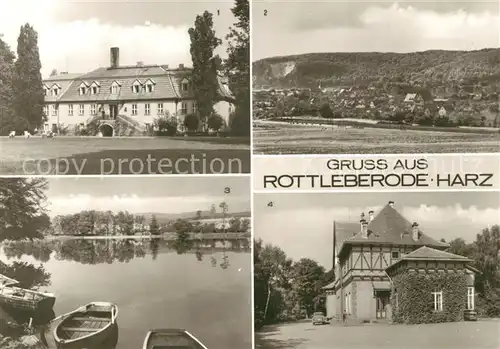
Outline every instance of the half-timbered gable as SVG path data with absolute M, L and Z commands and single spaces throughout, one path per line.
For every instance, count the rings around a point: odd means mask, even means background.
M 386 307 L 389 303 L 391 284 L 386 269 L 417 249 L 423 246 L 428 246 L 438 250 L 446 249 L 448 245 L 438 241 L 427 235 L 421 230 L 417 222 L 411 222 L 401 215 L 394 207 L 394 202 L 390 201 L 379 213 L 370 211 L 367 216 L 362 212 L 359 223 L 339 223 L 340 237 L 335 239 L 336 243 L 334 250 L 339 252 L 335 255 L 336 265 L 336 279 L 324 288 L 330 297 L 335 297 L 338 301 L 327 300 L 327 304 L 335 304 L 335 309 L 326 309 L 330 316 L 344 317 L 362 320 L 376 319 L 384 319 L 391 316 L 387 312 Z

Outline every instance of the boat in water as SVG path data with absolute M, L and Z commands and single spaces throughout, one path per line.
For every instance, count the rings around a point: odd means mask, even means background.
M 54 329 L 52 335 L 57 348 L 93 348 L 106 341 L 108 337 L 112 335 L 114 329 L 117 325 L 118 308 L 115 304 L 107 302 L 92 302 L 54 320 L 57 324 Z
M 209 349 L 204 344 L 193 335 L 187 331 L 182 329 L 155 329 L 148 332 L 144 341 L 143 349 Z
M 35 291 L 33 290 L 29 290 L 7 284 L 0 286 L 0 304 L 17 310 L 35 312 L 39 313 L 52 311 L 56 300 L 54 294 Z

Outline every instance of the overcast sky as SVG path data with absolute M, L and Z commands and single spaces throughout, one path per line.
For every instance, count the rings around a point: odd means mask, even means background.
M 16 51 L 17 39 L 21 25 L 27 22 L 34 26 L 39 34 L 39 43 L 42 66 L 42 76 L 47 76 L 54 68 L 72 73 L 84 73 L 101 66 L 109 66 L 109 47 L 114 46 L 120 47 L 120 64 L 129 65 L 142 61 L 146 64 L 167 64 L 174 66 L 182 63 L 191 67 L 190 46 L 188 28 L 194 26 L 195 16 L 207 10 L 214 14 L 214 26 L 219 38 L 223 38 L 235 20 L 230 9 L 233 5 L 233 0 L 206 1 L 208 0 L 184 1 L 156 0 L 140 1 L 108 0 L 104 1 L 84 0 L 73 1 L 69 0 L 1 0 L 0 23 L 0 31 L 11 48 Z M 218 54 L 225 54 L 226 46 L 219 48 Z
M 254 199 L 254 238 L 262 238 L 264 242 L 279 246 L 291 257 L 296 260 L 305 257 L 315 259 L 327 268 L 331 268 L 332 260 L 332 239 L 333 221 L 358 223 L 361 212 L 368 213 L 371 209 L 376 213 L 390 201 L 395 201 L 395 208 L 411 222 L 418 222 L 422 231 L 437 240 L 444 238 L 449 241 L 460 236 L 471 243 L 482 229 L 495 224 L 500 224 L 500 196 L 498 192 L 453 192 L 399 193 L 359 193 L 255 194 Z M 273 201 L 273 207 L 268 206 L 269 201 Z
M 431 49 L 462 50 L 480 49 L 487 47 L 499 47 L 499 33 L 500 27 L 498 0 L 480 1 L 460 1 L 440 0 L 419 2 L 404 0 L 398 2 L 369 0 L 361 1 L 353 0 L 349 1 L 273 0 L 254 0 L 252 4 L 252 59 L 256 60 L 267 57 L 314 52 L 359 52 L 363 51 L 406 52 L 421 51 Z
M 249 177 L 226 177 L 196 176 L 182 177 L 172 176 L 156 177 L 138 176 L 136 177 L 86 177 L 74 178 L 62 177 L 49 179 L 49 187 L 47 194 L 51 216 L 74 213 L 84 210 L 110 210 L 115 212 L 121 210 L 127 210 L 132 213 L 145 213 L 149 212 L 166 213 L 174 213 L 191 212 L 199 210 L 209 210 L 214 203 L 219 211 L 218 205 L 223 201 L 229 205 L 229 212 L 250 211 L 250 182 Z M 225 194 L 226 187 L 230 188 L 230 194 Z

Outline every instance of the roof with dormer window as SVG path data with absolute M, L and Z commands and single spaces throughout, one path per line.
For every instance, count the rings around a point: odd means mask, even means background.
M 441 249 L 449 247 L 449 245 L 438 241 L 427 235 L 419 229 L 419 236 L 418 240 L 413 240 L 412 235 L 412 223 L 404 217 L 393 207 L 389 203 L 379 212 L 373 217 L 372 221 L 368 222 L 368 237 L 363 237 L 361 233 L 361 224 L 355 223 L 350 226 L 351 232 L 351 237 L 347 236 L 341 244 L 339 254 L 349 245 L 394 245 L 417 246 L 429 246 Z
M 98 103 L 106 101 L 161 100 L 191 100 L 195 98 L 192 90 L 186 91 L 182 91 L 182 81 L 189 81 L 190 75 L 192 70 L 188 68 L 180 69 L 169 69 L 165 66 L 155 65 L 144 65 L 142 66 L 122 66 L 115 69 L 103 68 L 99 68 L 82 75 L 64 74 L 66 87 L 58 80 L 62 87 L 61 93 L 56 97 L 46 96 L 45 102 L 56 101 L 71 103 L 76 103 L 85 101 Z M 138 84 L 145 85 L 140 81 L 144 81 L 147 85 L 150 81 L 155 87 L 152 92 L 138 94 L 133 92 L 131 87 Z M 96 82 L 100 88 L 98 92 L 94 95 L 88 94 L 80 95 L 79 88 L 83 82 L 86 87 L 90 87 L 89 82 Z M 219 88 L 218 100 L 227 100 L 228 94 L 221 81 Z M 112 84 L 121 86 L 119 93 L 112 93 L 111 88 Z M 43 81 L 46 82 L 56 81 L 52 77 Z M 74 80 L 65 80 L 70 77 Z

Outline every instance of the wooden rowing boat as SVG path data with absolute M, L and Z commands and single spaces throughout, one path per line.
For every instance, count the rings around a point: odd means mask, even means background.
M 49 312 L 52 310 L 56 300 L 54 294 L 50 293 L 46 293 L 25 289 L 18 287 L 8 285 L 3 287 L 0 286 L 0 304 L 17 310 L 35 312 L 41 313 L 45 312 Z
M 149 331 L 144 341 L 143 349 L 209 349 L 193 335 L 187 331 L 182 329 L 155 329 Z
M 118 308 L 115 304 L 107 302 L 93 302 L 81 307 L 70 313 L 66 314 L 53 331 L 54 340 L 58 348 L 92 348 L 105 341 L 112 334 L 115 327 L 118 313 Z

